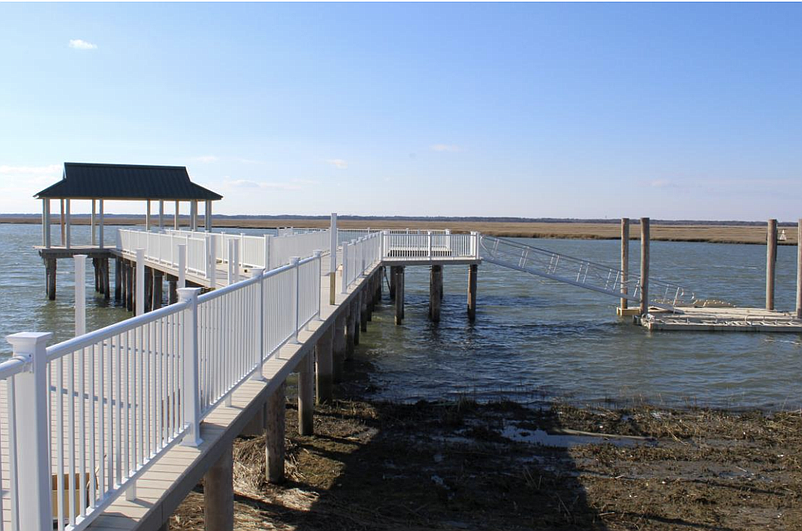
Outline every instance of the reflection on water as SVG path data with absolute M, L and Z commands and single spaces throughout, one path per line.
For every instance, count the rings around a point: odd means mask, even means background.
M 477 321 L 472 325 L 466 318 L 467 266 L 445 266 L 442 320 L 437 326 L 428 321 L 428 268 L 407 267 L 406 319 L 401 327 L 393 325 L 390 305 L 375 314 L 368 333 L 361 337 L 366 353 L 379 369 L 372 375 L 383 397 L 404 400 L 451 398 L 467 393 L 482 399 L 503 395 L 529 402 L 552 396 L 568 397 L 577 401 L 644 398 L 660 403 L 709 405 L 727 407 L 799 407 L 802 402 L 802 342 L 797 335 L 768 334 L 649 333 L 615 317 L 615 300 L 600 294 L 488 265 L 480 265 Z M 45 298 L 44 267 L 32 246 L 40 241 L 39 225 L 0 225 L 0 249 L 4 258 L 0 265 L 0 332 L 4 336 L 17 331 L 54 331 L 58 341 L 71 337 L 73 326 L 72 262 L 60 260 L 56 302 Z M 692 243 L 652 242 L 652 276 L 683 285 L 703 297 L 726 300 L 740 305 L 761 306 L 764 300 L 765 246 Z M 619 247 L 618 241 L 542 240 L 538 246 L 608 264 L 617 265 Z M 780 247 L 778 256 L 776 301 L 779 309 L 794 308 L 796 247 Z M 91 262 L 87 268 L 88 330 L 93 330 L 131 315 L 124 310 L 94 295 Z M 89 240 L 87 227 L 74 227 L 76 241 Z M 638 244 L 632 241 L 631 256 L 639 256 Z M 9 355 L 8 344 L 2 342 L 0 354 Z M 106 236 L 112 244 L 115 231 L 109 230 Z M 637 270 L 635 258 L 630 268 Z

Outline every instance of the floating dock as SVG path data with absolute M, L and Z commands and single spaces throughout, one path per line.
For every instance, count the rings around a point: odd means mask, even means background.
M 637 322 L 649 330 L 672 331 L 758 332 L 787 333 L 802 333 L 802 320 L 797 319 L 793 313 L 759 308 L 740 308 L 736 307 L 718 308 L 689 308 L 677 308 L 674 312 L 652 308 L 647 316 L 640 318 L 636 317 Z

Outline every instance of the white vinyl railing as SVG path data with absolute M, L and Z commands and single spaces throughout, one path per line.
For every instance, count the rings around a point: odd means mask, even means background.
M 448 230 L 442 231 L 382 231 L 382 256 L 385 261 L 401 260 L 405 261 L 414 260 L 430 261 L 435 260 L 470 260 L 479 258 L 479 233 L 475 232 L 468 234 L 453 234 Z
M 138 230 L 120 229 L 118 233 L 118 248 L 123 254 L 134 258 L 137 249 L 144 249 L 146 259 L 178 269 L 180 265 L 178 246 L 186 245 L 186 270 L 212 284 L 216 283 L 218 263 L 229 270 L 240 270 L 258 268 L 269 270 L 289 264 L 293 256 L 309 257 L 319 250 L 323 254 L 329 254 L 330 234 L 328 230 L 288 233 L 284 236 L 278 237 L 269 235 L 257 236 L 241 234 L 215 233 L 179 230 L 168 230 L 164 232 L 150 232 Z M 236 282 L 236 273 L 231 279 Z
M 342 245 L 342 293 L 346 293 L 348 288 L 359 278 L 374 265 L 382 261 L 382 233 L 376 232 Z
M 8 458 L 0 461 L 0 479 L 6 487 L 0 497 L 0 514 L 9 516 L 4 528 L 13 531 L 82 530 L 123 492 L 130 499 L 136 498 L 136 480 L 155 460 L 175 444 L 198 445 L 200 421 L 255 372 L 288 341 L 297 340 L 298 332 L 320 315 L 322 259 L 319 253 L 304 260 L 292 259 L 291 264 L 265 273 L 258 269 L 252 278 L 199 296 L 200 288 L 179 289 L 180 302 L 46 348 L 47 334 L 17 334 L 7 337 L 14 347 L 14 358 L 0 365 L 0 393 L 9 412 L 0 428 L 0 441 L 8 450 Z

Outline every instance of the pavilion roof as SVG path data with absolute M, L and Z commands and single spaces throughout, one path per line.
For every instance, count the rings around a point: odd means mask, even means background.
M 84 163 L 69 163 L 64 163 L 64 172 L 62 180 L 37 193 L 35 198 L 78 199 L 149 200 L 221 200 L 222 196 L 202 186 L 191 182 L 186 167 L 180 166 L 162 166 Z

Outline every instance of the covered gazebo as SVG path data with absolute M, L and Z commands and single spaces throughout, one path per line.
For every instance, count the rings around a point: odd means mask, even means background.
M 175 202 L 174 229 L 179 227 L 180 202 L 188 202 L 190 206 L 190 230 L 198 230 L 198 202 L 204 202 L 204 224 L 207 231 L 211 231 L 212 201 L 223 199 L 220 195 L 191 181 L 185 166 L 161 166 L 83 163 L 64 163 L 63 179 L 34 195 L 43 201 L 43 246 L 47 249 L 52 248 L 51 233 L 51 199 L 59 200 L 61 211 L 61 247 L 71 249 L 71 225 L 70 200 L 88 200 L 92 201 L 91 228 L 91 244 L 103 248 L 104 200 L 146 202 L 146 230 L 152 229 L 151 203 L 157 201 L 159 205 L 158 228 L 164 228 L 164 202 L 169 201 Z

